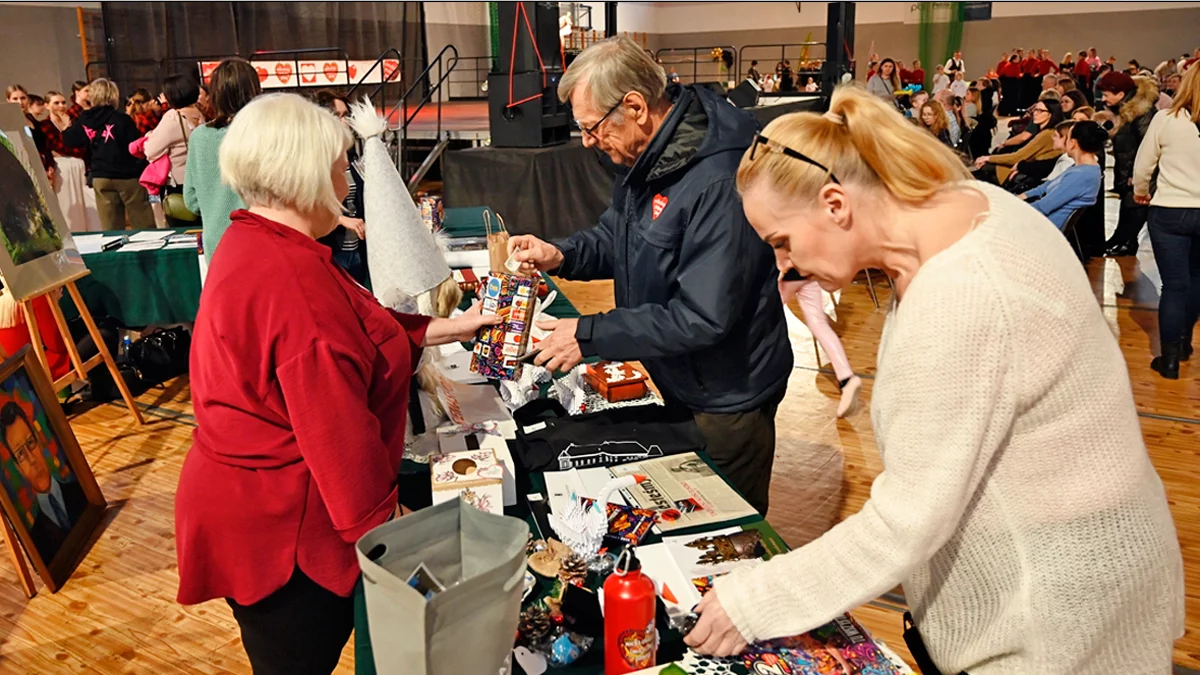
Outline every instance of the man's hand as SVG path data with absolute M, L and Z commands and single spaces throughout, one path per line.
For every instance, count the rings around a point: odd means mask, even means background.
M 532 235 L 519 235 L 508 238 L 507 253 L 521 263 L 521 272 L 530 273 L 535 271 L 546 272 L 554 271 L 562 265 L 564 257 L 561 251 L 556 247 Z
M 475 302 L 470 309 L 454 319 L 436 318 L 431 319 L 428 326 L 421 346 L 426 347 L 447 344 L 453 342 L 464 342 L 473 339 L 481 327 L 496 325 L 502 322 L 502 317 L 495 315 L 482 315 L 480 302 Z
M 361 219 L 344 216 L 339 216 L 339 224 L 356 233 L 359 239 L 365 240 L 366 238 L 365 222 Z
M 715 590 L 707 592 L 696 609 L 701 616 L 693 629 L 685 638 L 685 643 L 699 654 L 726 657 L 740 654 L 747 648 L 748 644 L 723 608 Z
M 541 322 L 537 324 L 540 329 L 552 331 L 550 335 L 541 340 L 538 347 L 539 353 L 534 360 L 535 365 L 543 366 L 552 371 L 567 372 L 580 363 L 583 359 L 578 341 L 575 336 L 578 323 L 578 319 L 573 318 Z
M 1151 196 L 1148 194 L 1141 195 L 1139 194 L 1134 194 L 1133 198 L 1136 204 L 1147 206 L 1151 204 Z

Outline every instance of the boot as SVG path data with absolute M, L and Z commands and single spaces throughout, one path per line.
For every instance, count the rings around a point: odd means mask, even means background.
M 1105 257 L 1116 257 L 1133 256 L 1137 254 L 1137 248 L 1136 244 L 1126 244 L 1113 244 L 1108 246 L 1105 252 Z
M 862 386 L 862 381 L 856 374 L 844 380 L 839 381 L 839 387 L 841 391 L 841 395 L 836 415 L 839 419 L 845 417 L 853 412 L 857 408 L 858 398 L 858 393 Z
M 1179 368 L 1181 349 L 1181 344 L 1177 342 L 1163 343 L 1161 356 L 1154 358 L 1151 363 L 1151 368 L 1157 372 L 1165 379 L 1176 380 L 1179 378 Z

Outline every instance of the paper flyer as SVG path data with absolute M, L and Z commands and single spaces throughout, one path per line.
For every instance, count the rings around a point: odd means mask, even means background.
M 637 506 L 657 511 L 659 518 L 658 527 L 664 532 L 729 521 L 756 515 L 756 511 L 705 462 L 696 453 L 685 453 L 610 467 L 613 476 L 644 474 L 648 479 L 626 491 Z

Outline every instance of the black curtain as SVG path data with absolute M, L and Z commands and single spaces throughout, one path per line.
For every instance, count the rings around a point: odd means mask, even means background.
M 197 61 L 238 55 L 249 58 L 256 52 L 320 48 L 331 48 L 330 54 L 356 60 L 375 60 L 391 47 L 399 51 L 402 69 L 401 83 L 412 83 L 425 67 L 425 36 L 423 12 L 419 2 L 104 2 L 101 6 L 106 39 L 104 65 L 92 69 L 91 77 L 104 75 L 114 79 L 125 93 L 139 86 L 160 92 L 163 78 L 176 72 L 195 71 Z M 403 84 L 388 87 L 407 87 Z

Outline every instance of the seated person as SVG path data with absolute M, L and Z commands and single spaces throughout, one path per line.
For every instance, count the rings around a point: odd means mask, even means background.
M 1033 122 L 1041 131 L 1020 150 L 1007 154 L 993 154 L 980 157 L 976 160 L 976 177 L 990 182 L 994 179 L 997 184 L 1003 185 L 1012 171 L 1012 167 L 1019 162 L 1031 160 L 1056 159 L 1062 152 L 1054 148 L 1054 129 L 1062 119 L 1061 108 L 1056 100 L 1042 100 L 1035 103 L 1030 109 L 1033 116 Z M 994 173 L 990 170 L 994 167 Z
M 1074 161 L 1066 151 L 1066 142 L 1070 134 L 1070 130 L 1075 124 L 1075 120 L 1067 120 L 1060 123 L 1055 127 L 1054 148 L 1062 153 L 1057 158 L 1040 160 L 1028 160 L 1013 166 L 1013 172 L 1004 186 L 1011 192 L 1020 193 L 1026 191 L 1032 186 L 1054 179 L 1074 165 Z M 1018 175 L 1027 180 L 1015 181 Z
M 1027 201 L 1037 199 L 1031 205 L 1045 215 L 1061 230 L 1074 210 L 1093 205 L 1097 199 L 1102 179 L 1102 170 L 1096 155 L 1102 152 L 1108 135 L 1096 122 L 1078 122 L 1070 131 L 1070 136 L 1067 141 L 1067 153 L 1074 159 L 1075 165 L 1054 179 L 1021 195 Z
M 928 101 L 921 106 L 919 116 L 919 125 L 948 147 L 953 147 L 950 138 L 946 116 L 941 104 L 936 101 Z
M 926 102 L 930 101 L 929 93 L 924 90 L 919 90 L 910 95 L 909 107 L 905 112 L 906 117 L 915 121 L 919 120 L 922 108 Z
M 1053 163 L 1049 173 L 1045 177 L 1045 181 L 1053 180 L 1070 168 L 1075 165 L 1073 157 L 1066 151 L 1066 144 L 1070 137 L 1071 130 L 1075 124 L 1075 120 L 1066 120 L 1057 125 L 1054 141 L 1054 147 L 1063 152 Z M 1013 168 L 1024 172 L 1027 167 L 1024 164 Z

